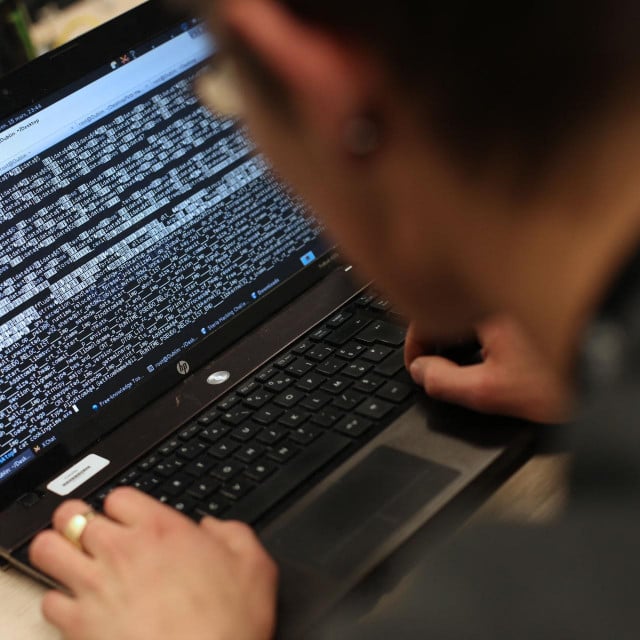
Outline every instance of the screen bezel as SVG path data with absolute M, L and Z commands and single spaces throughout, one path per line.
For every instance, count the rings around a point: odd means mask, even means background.
M 78 419 L 78 425 L 49 449 L 0 484 L 0 511 L 4 509 L 25 493 L 31 491 L 65 469 L 82 453 L 97 443 L 151 403 L 185 380 L 185 376 L 178 372 L 176 365 L 181 359 L 189 362 L 191 375 L 246 334 L 257 327 L 335 269 L 335 250 L 331 249 L 313 263 L 282 283 L 256 302 L 143 380 L 128 393 L 109 404 L 97 414 Z M 156 37 L 190 18 L 169 10 L 164 2 L 150 0 L 63 47 L 44 56 L 0 79 L 0 119 L 9 117 L 92 73 L 119 54 Z

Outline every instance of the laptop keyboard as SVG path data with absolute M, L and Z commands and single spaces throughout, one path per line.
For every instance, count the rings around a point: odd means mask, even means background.
M 414 393 L 414 388 L 403 366 L 404 328 L 389 320 L 389 301 L 365 293 L 320 325 L 225 397 L 162 443 L 88 500 L 98 510 L 108 493 L 117 486 L 133 486 L 195 519 L 208 515 L 239 520 L 254 524 L 309 480 L 332 468 L 330 463 L 360 448 L 406 409 Z

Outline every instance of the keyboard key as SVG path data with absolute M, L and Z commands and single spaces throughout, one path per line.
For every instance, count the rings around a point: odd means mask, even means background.
M 349 360 L 353 360 L 357 358 L 365 351 L 366 347 L 362 344 L 354 343 L 352 342 L 336 351 L 336 355 L 342 358 Z
M 342 374 L 350 377 L 357 378 L 362 378 L 374 365 L 361 360 L 359 360 L 350 364 L 342 370 Z
M 229 427 L 224 426 L 220 424 L 216 424 L 211 426 L 204 429 L 199 433 L 199 437 L 207 442 L 211 443 L 215 443 L 227 433 L 229 432 Z
M 223 481 L 227 481 L 233 478 L 245 469 L 245 465 L 235 460 L 231 460 L 215 467 L 211 472 L 211 475 L 216 478 Z
M 385 298 L 379 297 L 369 307 L 374 310 L 386 313 L 390 311 L 392 308 L 391 302 Z
M 317 367 L 316 371 L 321 374 L 328 376 L 332 376 L 339 372 L 346 364 L 344 361 L 334 357 L 332 357 L 321 364 Z
M 199 500 L 203 500 L 207 498 L 215 491 L 219 488 L 220 484 L 215 480 L 211 478 L 204 478 L 193 484 L 187 491 L 188 495 Z
M 159 487 L 163 492 L 174 496 L 183 495 L 193 482 L 193 478 L 185 474 L 177 474 L 169 480 Z
M 306 409 L 313 411 L 319 410 L 331 400 L 331 396 L 321 391 L 316 391 L 305 398 L 300 404 L 300 406 Z
M 205 456 L 188 464 L 184 468 L 184 472 L 197 478 L 199 478 L 207 474 L 215 464 L 215 460 L 209 456 Z
M 330 408 L 326 408 L 311 415 L 311 422 L 319 426 L 326 428 L 330 428 L 338 421 L 341 416 L 338 411 Z
M 254 488 L 254 486 L 248 479 L 240 478 L 230 483 L 225 485 L 221 488 L 220 493 L 227 498 L 235 501 L 241 498 Z
M 187 441 L 198 434 L 201 428 L 200 424 L 194 423 L 189 425 L 183 429 L 178 433 L 178 437 L 183 441 Z
M 278 422 L 289 428 L 294 428 L 298 426 L 304 422 L 309 418 L 309 414 L 307 413 L 295 410 L 292 410 L 284 415 Z
M 367 393 L 373 393 L 377 389 L 383 384 L 384 384 L 384 380 L 375 376 L 370 375 L 357 381 L 354 386 L 354 389 Z
M 265 405 L 266 403 L 270 401 L 273 395 L 264 390 L 260 389 L 253 392 L 249 395 L 243 401 L 244 405 L 248 406 L 254 409 L 258 409 Z
M 316 345 L 306 353 L 306 357 L 318 362 L 322 362 L 328 358 L 333 354 L 333 349 L 329 347 L 322 345 Z
M 170 500 L 167 504 L 176 510 L 187 515 L 191 513 L 197 503 L 192 499 L 185 497 L 174 500 Z
M 342 419 L 335 427 L 336 431 L 355 438 L 359 437 L 368 431 L 372 427 L 372 422 L 364 418 L 350 415 Z
M 273 405 L 268 405 L 253 415 L 253 421 L 263 424 L 270 424 L 282 415 L 284 411 L 280 408 Z
M 150 495 L 163 504 L 167 504 L 175 498 L 171 494 L 166 492 L 160 488 L 158 488 L 151 491 Z
M 299 355 L 303 355 L 304 354 L 311 348 L 312 344 L 312 342 L 308 341 L 305 340 L 297 345 L 292 349 L 293 352 Z
M 222 401 L 217 405 L 218 409 L 222 412 L 227 412 L 238 403 L 241 399 L 237 396 L 233 395 Z
M 246 442 L 253 438 L 258 431 L 260 430 L 260 426 L 250 423 L 246 423 L 248 424 L 241 425 L 233 429 L 230 434 L 232 438 L 242 442 Z
M 326 381 L 326 378 L 315 373 L 311 373 L 302 377 L 296 385 L 296 387 L 305 391 L 313 391 Z
M 303 425 L 294 430 L 290 435 L 291 440 L 296 443 L 305 446 L 312 442 L 321 435 L 322 431 L 318 428 L 311 425 Z
M 393 405 L 382 400 L 374 399 L 367 399 L 356 409 L 357 413 L 370 418 L 378 420 L 383 418 L 393 409 Z
M 141 461 L 138 465 L 139 469 L 144 472 L 148 471 L 154 467 L 161 459 L 161 457 L 156 455 L 151 455 Z
M 117 480 L 117 484 L 121 486 L 128 486 L 132 485 L 135 480 L 140 476 L 140 472 L 134 469 L 129 471 L 124 474 Z
M 352 384 L 351 380 L 344 378 L 335 378 L 329 379 L 326 383 L 322 385 L 321 389 L 328 392 L 333 394 L 337 394 L 342 392 Z
M 279 468 L 276 464 L 266 459 L 262 459 L 262 460 L 251 465 L 246 469 L 245 474 L 246 475 L 257 482 L 260 482 L 272 475 Z
M 285 408 L 289 408 L 294 406 L 301 400 L 305 397 L 304 393 L 298 390 L 294 389 L 290 389 L 275 398 L 274 403 L 280 406 Z
M 237 394 L 245 398 L 249 396 L 255 392 L 260 386 L 254 381 L 250 381 L 241 386 L 237 391 Z
M 374 373 L 390 377 L 397 375 L 401 371 L 405 369 L 404 360 L 404 354 L 402 349 L 398 350 L 375 367 Z
M 370 323 L 369 319 L 362 317 L 354 317 L 342 326 L 329 334 L 324 340 L 328 343 L 337 346 L 341 346 L 350 341 Z
M 221 420 L 226 423 L 232 425 L 238 425 L 247 420 L 253 413 L 251 409 L 240 406 L 242 407 L 237 407 L 228 411 L 221 416 Z
M 352 317 L 352 314 L 344 310 L 335 314 L 332 318 L 328 320 L 327 325 L 332 328 L 336 328 L 344 324 L 348 319 Z
M 285 369 L 295 360 L 295 356 L 291 354 L 286 354 L 280 358 L 275 362 L 275 366 L 281 369 Z
M 221 440 L 208 449 L 208 453 L 218 459 L 223 459 L 229 456 L 233 453 L 239 448 L 239 444 L 227 438 L 222 440 Z
M 203 453 L 207 449 L 207 445 L 205 443 L 197 441 L 188 442 L 184 444 L 176 450 L 176 455 L 181 458 L 185 460 L 193 460 Z
M 257 458 L 261 456 L 264 451 L 264 448 L 257 445 L 251 444 L 242 448 L 236 453 L 236 457 L 243 462 L 248 463 L 254 462 Z
M 164 481 L 164 479 L 162 479 L 157 476 L 152 475 L 148 475 L 139 478 L 133 482 L 131 486 L 137 489 L 146 493 L 151 493 L 155 489 L 159 487 Z M 101 509 L 102 507 L 101 502 L 98 508 Z
M 266 383 L 269 380 L 276 374 L 278 370 L 274 366 L 269 366 L 264 369 L 256 376 L 256 380 L 262 383 Z
M 171 453 L 182 443 L 176 438 L 172 438 L 172 439 L 166 442 L 158 448 L 157 453 L 164 457 L 168 456 Z
M 375 296 L 369 293 L 365 293 L 360 296 L 356 300 L 355 304 L 360 307 L 365 308 L 369 306 L 375 300 Z
M 282 427 L 276 425 L 269 427 L 265 428 L 257 435 L 257 440 L 267 445 L 271 445 L 275 444 L 284 438 L 288 434 L 287 430 Z
M 325 337 L 329 334 L 329 330 L 323 327 L 316 330 L 310 336 L 311 340 L 318 342 L 324 340 Z
M 280 372 L 268 381 L 264 386 L 271 391 L 276 392 L 280 392 L 287 388 L 294 382 L 294 378 L 282 372 Z
M 303 376 L 309 372 L 314 368 L 315 364 L 306 359 L 302 358 L 297 358 L 291 365 L 287 367 L 286 371 L 290 374 L 297 377 Z
M 405 329 L 385 321 L 379 320 L 369 325 L 365 330 L 358 334 L 358 340 L 367 344 L 381 343 L 396 347 L 403 345 L 405 338 Z
M 411 394 L 413 390 L 411 387 L 402 383 L 392 381 L 388 383 L 377 392 L 378 396 L 386 400 L 397 403 L 400 403 L 407 399 Z
M 148 476 L 147 477 L 148 481 L 151 486 L 159 487 L 164 481 L 164 479 L 158 476 L 152 474 Z
M 219 411 L 215 410 L 210 410 L 206 412 L 198 418 L 198 423 L 203 426 L 207 426 L 214 422 L 219 416 Z
M 228 501 L 227 501 L 220 496 L 215 495 L 202 507 L 197 507 L 196 512 L 203 516 L 210 516 L 218 518 L 228 509 L 229 505 Z
M 351 411 L 355 407 L 362 402 L 365 397 L 365 395 L 352 390 L 348 390 L 334 398 L 332 405 L 340 409 L 347 411 Z
M 182 468 L 185 464 L 183 461 L 174 456 L 174 457 L 164 460 L 159 463 L 154 467 L 153 471 L 155 474 L 166 478 L 172 475 Z
M 286 442 L 268 451 L 268 457 L 275 461 L 280 463 L 284 463 L 291 459 L 299 452 L 299 448 L 288 442 Z
M 367 349 L 362 355 L 363 358 L 372 362 L 379 363 L 390 355 L 394 351 L 389 347 L 377 345 L 374 345 Z

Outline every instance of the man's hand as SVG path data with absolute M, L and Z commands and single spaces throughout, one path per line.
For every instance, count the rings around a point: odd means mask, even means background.
M 277 582 L 277 569 L 250 529 L 242 524 L 205 518 L 199 525 L 133 489 L 124 488 L 113 491 L 105 500 L 105 512 L 89 522 L 82 536 L 83 552 L 60 535 L 72 516 L 88 512 L 88 506 L 78 501 L 67 502 L 56 511 L 53 521 L 54 529 L 37 535 L 29 553 L 34 564 L 69 589 L 70 595 L 55 591 L 47 593 L 42 604 L 45 617 L 70 640 L 269 640 L 274 634 Z
M 569 419 L 572 405 L 572 394 L 568 384 L 557 375 L 544 360 L 522 328 L 511 319 L 500 317 L 487 321 L 477 328 L 477 337 L 482 346 L 483 363 L 464 367 L 442 357 L 424 355 L 426 346 L 419 336 L 414 325 L 410 327 L 405 349 L 405 361 L 414 381 L 423 388 L 432 398 L 456 404 L 485 413 L 499 414 L 544 423 L 558 423 Z

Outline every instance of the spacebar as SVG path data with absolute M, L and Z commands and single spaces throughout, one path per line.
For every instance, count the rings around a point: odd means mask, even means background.
M 333 433 L 326 433 L 303 451 L 272 477 L 224 514 L 224 519 L 233 519 L 251 523 L 255 521 L 301 485 L 306 480 L 332 460 L 338 454 L 346 448 L 353 441 Z

